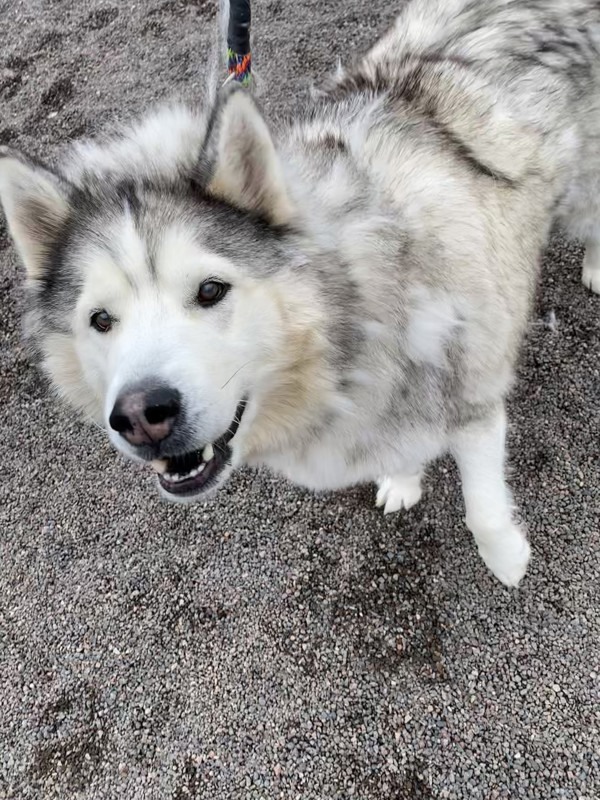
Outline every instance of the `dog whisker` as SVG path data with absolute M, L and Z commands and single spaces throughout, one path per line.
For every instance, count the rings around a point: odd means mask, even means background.
M 237 369 L 234 372 L 229 378 L 220 388 L 220 390 L 224 389 L 239 372 L 251 363 L 252 363 L 253 359 L 251 359 L 243 364 Z

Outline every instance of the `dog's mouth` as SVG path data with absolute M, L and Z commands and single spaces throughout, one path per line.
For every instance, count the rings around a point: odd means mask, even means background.
M 157 472 L 160 485 L 166 493 L 179 497 L 189 497 L 203 493 L 214 487 L 223 471 L 230 463 L 232 453 L 230 443 L 237 432 L 246 407 L 246 400 L 242 400 L 238 406 L 233 420 L 227 431 L 218 439 L 198 449 L 166 458 L 153 461 L 152 465 Z

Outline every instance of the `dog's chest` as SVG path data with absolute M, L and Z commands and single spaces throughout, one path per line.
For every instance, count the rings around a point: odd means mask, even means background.
M 413 473 L 428 461 L 438 456 L 444 448 L 444 437 L 436 430 L 398 430 L 397 435 L 390 437 L 379 431 L 370 431 L 363 436 L 354 438 L 341 436 L 333 433 L 300 450 L 273 454 L 264 459 L 264 464 L 297 484 L 316 490 L 334 490 L 365 482 L 376 481 L 385 475 L 400 473 Z
M 370 479 L 371 465 L 363 462 L 359 464 L 349 462 L 348 455 L 345 449 L 328 440 L 327 442 L 321 442 L 298 452 L 274 454 L 266 459 L 266 465 L 295 483 L 310 488 L 318 490 L 333 490 Z

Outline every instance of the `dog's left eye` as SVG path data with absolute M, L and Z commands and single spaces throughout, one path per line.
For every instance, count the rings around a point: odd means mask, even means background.
M 206 307 L 213 305 L 220 301 L 225 296 L 231 285 L 218 281 L 212 280 L 208 280 L 201 284 L 199 288 L 197 298 L 198 302 L 201 306 Z
M 96 330 L 101 333 L 107 333 L 112 328 L 113 320 L 106 310 L 102 310 L 92 314 L 90 321 L 90 325 Z

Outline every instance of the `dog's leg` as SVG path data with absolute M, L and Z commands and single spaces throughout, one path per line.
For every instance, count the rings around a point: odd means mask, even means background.
M 409 509 L 420 500 L 422 493 L 421 484 L 422 472 L 417 472 L 413 474 L 396 474 L 381 478 L 378 482 L 378 490 L 375 505 L 384 507 L 384 513 L 388 514 L 403 509 Z
M 590 239 L 586 244 L 585 252 L 583 261 L 582 278 L 583 284 L 589 289 L 600 295 L 600 239 Z
M 483 421 L 466 426 L 453 438 L 452 451 L 460 471 L 466 510 L 466 522 L 474 537 L 481 556 L 492 573 L 507 586 L 517 586 L 526 570 L 530 555 L 530 548 L 524 534 L 512 518 L 512 498 L 504 476 L 506 420 L 504 409 L 500 407 L 494 415 Z

